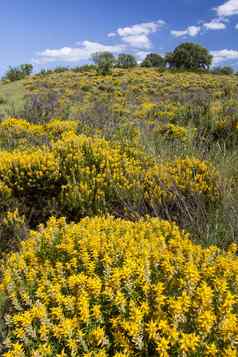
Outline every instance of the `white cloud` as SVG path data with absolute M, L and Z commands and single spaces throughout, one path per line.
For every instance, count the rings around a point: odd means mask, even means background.
M 226 29 L 226 24 L 223 23 L 221 19 L 214 19 L 211 21 L 203 24 L 206 29 L 211 30 L 221 30 Z
M 237 50 L 233 50 L 223 49 L 224 50 L 212 51 L 211 52 L 212 56 L 213 54 L 213 63 L 216 64 L 220 64 L 218 63 L 234 60 L 238 62 L 238 52 Z
M 215 9 L 219 17 L 220 16 L 228 16 L 237 15 L 238 13 L 238 0 L 228 0 L 222 5 L 221 5 L 216 8 Z
M 160 20 L 156 22 L 152 22 L 137 24 L 130 27 L 119 28 L 117 31 L 120 36 L 123 37 L 139 35 L 144 34 L 144 35 L 148 35 L 151 33 L 157 32 L 161 27 L 165 25 L 165 22 L 161 20 Z
M 199 26 L 188 26 L 186 30 L 178 31 L 172 30 L 171 33 L 173 36 L 178 37 L 187 36 L 194 37 L 198 35 L 201 30 L 201 27 Z
M 45 63 L 61 61 L 66 62 L 76 62 L 82 60 L 86 60 L 90 59 L 91 55 L 96 52 L 108 51 L 114 53 L 119 53 L 125 50 L 126 46 L 122 44 L 114 45 L 106 45 L 95 42 L 85 41 L 79 44 L 79 47 L 65 47 L 58 49 L 46 49 L 45 51 L 38 53 L 38 57 L 36 61 L 40 64 L 44 64 Z
M 124 42 L 130 45 L 130 47 L 145 49 L 148 49 L 152 47 L 152 44 L 150 40 L 147 35 L 142 34 L 141 35 L 137 35 L 124 37 L 122 39 Z
M 188 36 L 193 37 L 197 36 L 202 30 L 204 28 L 206 28 L 208 30 L 219 30 L 226 29 L 226 25 L 227 24 L 223 23 L 227 21 L 224 19 L 216 18 L 218 19 L 214 19 L 209 22 L 204 23 L 199 26 L 190 26 L 188 27 L 184 30 L 173 30 L 169 32 L 175 37 L 184 37 Z
M 235 27 L 235 29 L 237 29 L 238 31 L 238 23 Z
M 152 45 L 149 37 L 151 34 L 156 32 L 160 30 L 165 24 L 165 22 L 161 20 L 159 20 L 155 22 L 150 22 L 138 24 L 131 26 L 120 28 L 116 31 L 117 35 L 121 38 L 122 41 L 128 44 L 132 47 L 140 49 L 148 49 L 152 47 Z M 115 35 L 115 33 L 109 33 L 108 36 L 111 37 Z
M 171 33 L 173 36 L 178 37 L 186 36 L 187 34 L 187 30 L 181 31 L 172 30 Z
M 139 63 L 140 63 L 144 60 L 146 56 L 150 54 L 150 52 L 146 51 L 137 51 L 135 54 L 136 58 L 137 58 Z

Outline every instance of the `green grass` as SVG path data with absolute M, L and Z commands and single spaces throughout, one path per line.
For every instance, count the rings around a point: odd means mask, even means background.
M 6 83 L 0 82 L 0 117 L 14 116 L 15 115 L 19 113 L 23 109 L 24 103 L 24 97 L 26 93 L 24 85 L 24 81 L 20 80 L 22 81 L 18 81 L 10 83 Z

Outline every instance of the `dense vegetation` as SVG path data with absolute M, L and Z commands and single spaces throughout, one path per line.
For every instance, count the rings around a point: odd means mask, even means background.
M 148 56 L 148 68 L 134 67 L 133 58 L 122 55 L 118 66 L 109 75 L 92 66 L 77 70 L 63 69 L 53 72 L 36 74 L 14 83 L 0 85 L 1 104 L 0 141 L 0 243 L 1 254 L 0 297 L 0 354 L 6 357 L 19 356 L 236 356 L 238 340 L 238 315 L 237 304 L 238 261 L 237 254 L 238 232 L 238 77 L 222 70 L 214 73 L 197 73 L 166 70 L 159 57 Z M 94 61 L 100 64 L 101 58 L 97 53 Z M 108 62 L 115 60 L 108 55 Z

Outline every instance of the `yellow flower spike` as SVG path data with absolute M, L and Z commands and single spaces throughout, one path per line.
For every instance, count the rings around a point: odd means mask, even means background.
M 199 337 L 194 334 L 188 334 L 182 333 L 180 338 L 179 341 L 180 348 L 181 352 L 185 353 L 194 352 L 195 352 L 199 344 Z
M 159 354 L 159 356 L 164 357 L 169 357 L 169 352 L 168 354 L 169 348 L 169 344 L 170 344 L 168 340 L 166 340 L 163 336 L 156 344 L 156 350 Z

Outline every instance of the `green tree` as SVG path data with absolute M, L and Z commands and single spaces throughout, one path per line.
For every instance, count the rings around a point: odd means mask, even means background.
M 152 54 L 148 54 L 144 60 L 141 65 L 143 67 L 150 67 L 165 68 L 166 62 L 165 64 L 165 60 L 161 55 L 154 53 L 150 53 Z
M 113 54 L 109 52 L 105 51 L 106 52 L 97 52 L 92 55 L 92 59 L 95 64 L 97 67 L 97 72 L 100 74 L 104 75 L 111 74 L 113 66 L 114 66 L 115 62 L 115 58 Z
M 223 66 L 225 67 L 216 67 L 211 70 L 212 73 L 215 74 L 227 75 L 231 75 L 234 74 L 234 69 L 232 67 L 228 66 Z
M 166 54 L 166 61 L 167 65 L 171 68 L 179 69 L 192 70 L 208 70 L 212 62 L 212 57 L 207 49 L 197 44 L 191 43 L 184 43 L 175 48 L 174 52 Z
M 118 57 L 116 65 L 120 68 L 132 68 L 137 66 L 137 62 L 134 56 L 130 54 L 120 54 Z
M 33 65 L 31 64 L 21 64 L 19 68 L 22 73 L 23 76 L 28 76 L 32 74 L 33 70 Z
M 10 67 L 3 78 L 3 80 L 11 81 L 11 82 L 23 79 L 31 74 L 33 70 L 33 66 L 30 64 L 23 64 L 17 67 Z

